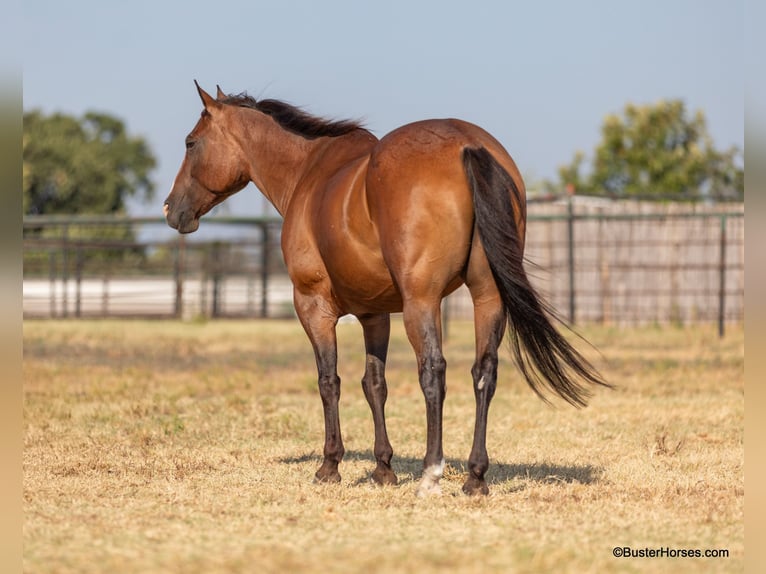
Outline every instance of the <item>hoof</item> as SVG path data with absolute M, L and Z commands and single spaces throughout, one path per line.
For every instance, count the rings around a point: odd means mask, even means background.
M 489 489 L 486 483 L 483 479 L 478 479 L 472 476 L 470 476 L 463 485 L 462 489 L 465 494 L 471 496 L 476 496 L 483 495 L 485 496 L 489 494 Z
M 420 483 L 416 492 L 417 497 L 424 497 L 432 495 L 441 495 L 441 489 L 439 482 L 443 474 L 445 463 L 443 458 L 439 463 L 428 466 L 424 468 L 423 475 Z
M 389 485 L 398 485 L 398 479 L 396 475 L 390 467 L 382 464 L 378 464 L 371 477 L 375 483 L 382 486 Z
M 432 496 L 440 496 L 442 492 L 441 488 L 438 482 L 433 482 L 429 480 L 422 480 L 418 487 L 416 491 L 416 496 L 419 498 L 426 498 Z
M 324 484 L 341 483 L 341 475 L 337 472 L 325 475 L 321 475 L 317 471 L 313 482 L 316 484 Z
M 341 482 L 341 477 L 337 469 L 337 464 L 329 464 L 325 461 L 315 475 L 314 483 L 337 483 Z

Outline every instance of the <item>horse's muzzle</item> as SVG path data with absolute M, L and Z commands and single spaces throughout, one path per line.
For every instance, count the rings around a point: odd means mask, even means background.
M 199 218 L 188 211 L 183 210 L 179 211 L 171 209 L 169 203 L 165 202 L 163 206 L 163 213 L 166 219 L 167 224 L 172 228 L 183 234 L 191 233 L 195 231 L 199 228 Z

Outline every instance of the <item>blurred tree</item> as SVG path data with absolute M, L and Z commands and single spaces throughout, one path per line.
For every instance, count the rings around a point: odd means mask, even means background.
M 128 196 L 151 200 L 155 187 L 149 175 L 157 163 L 145 139 L 128 135 L 122 121 L 108 114 L 90 112 L 79 118 L 63 114 L 45 115 L 38 111 L 31 111 L 23 115 L 22 167 L 24 215 L 125 215 Z M 98 227 L 87 225 L 41 226 L 24 228 L 24 237 L 66 240 L 70 253 L 59 258 L 60 272 L 74 274 L 76 267 L 87 263 L 132 260 L 138 263 L 146 258 L 143 248 L 135 244 L 135 232 L 130 225 L 113 225 Z M 24 251 L 24 273 L 42 274 L 51 272 L 51 255 L 48 251 L 31 249 Z M 63 270 L 64 265 L 73 269 Z
M 741 200 L 744 196 L 744 169 L 738 159 L 743 155 L 737 147 L 721 152 L 716 150 L 708 133 L 704 113 L 698 110 L 690 119 L 681 100 L 670 100 L 651 105 L 626 105 L 622 116 L 610 115 L 606 117 L 601 129 L 601 140 L 595 150 L 591 171 L 585 175 L 582 171 L 587 156 L 578 150 L 571 164 L 559 167 L 559 182 L 545 181 L 546 192 L 561 194 L 567 185 L 573 185 L 578 194 L 628 198 Z
M 23 214 L 37 215 L 50 214 L 119 214 L 125 212 L 126 199 L 132 195 L 147 200 L 153 198 L 154 186 L 148 175 L 157 163 L 144 138 L 129 136 L 122 121 L 106 114 L 89 112 L 80 119 L 62 114 L 44 115 L 37 110 L 23 114 Z

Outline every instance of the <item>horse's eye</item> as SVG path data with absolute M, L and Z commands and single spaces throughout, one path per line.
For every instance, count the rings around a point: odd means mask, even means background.
M 187 139 L 185 142 L 186 149 L 189 150 L 193 148 L 196 142 L 196 141 L 191 139 Z

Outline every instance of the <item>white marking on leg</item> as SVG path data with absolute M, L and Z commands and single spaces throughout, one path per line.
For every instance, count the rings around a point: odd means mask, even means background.
M 445 461 L 443 458 L 438 464 L 430 466 L 424 469 L 421 481 L 417 488 L 416 495 L 419 497 L 423 497 L 434 494 L 439 495 L 441 492 L 439 481 L 443 475 L 444 467 L 445 469 Z
M 482 376 L 478 382 L 477 386 L 478 390 L 482 390 L 484 387 L 486 383 L 485 382 L 484 376 Z

